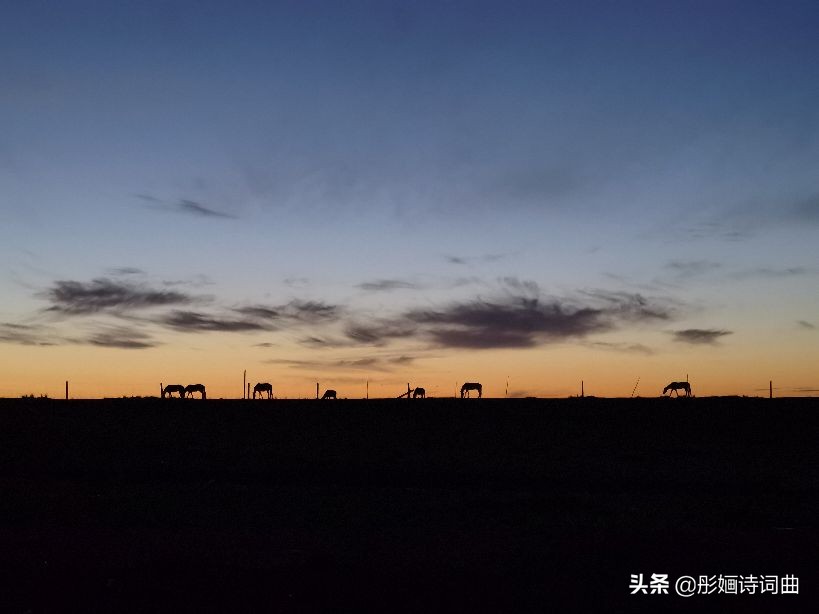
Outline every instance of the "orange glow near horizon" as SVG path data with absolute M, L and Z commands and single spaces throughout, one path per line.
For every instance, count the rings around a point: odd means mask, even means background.
M 247 382 L 271 381 L 277 398 L 314 398 L 316 381 L 322 391 L 330 387 L 338 391 L 340 398 L 365 398 L 368 380 L 370 398 L 393 398 L 405 392 L 407 384 L 424 387 L 430 397 L 454 397 L 463 381 L 481 381 L 486 397 L 501 397 L 508 396 L 566 397 L 580 394 L 582 380 L 587 396 L 613 397 L 658 396 L 667 382 L 689 378 L 696 396 L 727 395 L 767 396 L 768 381 L 773 379 L 776 396 L 813 396 L 814 366 L 819 360 L 819 349 L 783 348 L 775 355 L 738 344 L 729 348 L 686 348 L 675 354 L 642 355 L 599 350 L 572 345 L 526 350 L 450 351 L 387 371 L 333 368 L 307 368 L 265 363 L 258 350 L 248 351 L 246 346 L 220 346 L 215 338 L 194 348 L 156 348 L 145 350 L 129 350 L 75 346 L 5 348 L 0 357 L 0 397 L 18 397 L 29 394 L 63 398 L 65 380 L 70 382 L 69 396 L 73 398 L 91 398 L 160 395 L 160 384 L 203 383 L 207 388 L 209 398 L 242 398 L 243 369 L 247 368 Z M 317 353 L 295 347 L 277 349 L 277 354 L 293 360 L 315 358 Z M 329 353 L 320 353 L 331 363 L 336 357 Z

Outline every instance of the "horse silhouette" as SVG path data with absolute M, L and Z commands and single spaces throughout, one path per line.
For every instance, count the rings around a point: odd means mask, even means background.
M 325 391 L 325 392 L 321 398 L 324 399 L 337 399 L 337 394 L 335 390 L 329 389 Z
M 183 398 L 185 394 L 185 386 L 179 385 L 166 385 L 162 390 L 162 398 L 168 397 L 172 397 L 173 393 L 179 394 L 179 398 Z
M 420 387 L 416 387 L 413 392 L 412 394 L 412 398 L 425 398 L 425 389 Z
M 477 391 L 480 399 L 482 396 L 482 384 L 478 383 L 467 382 L 462 385 L 460 392 L 460 398 L 470 397 L 469 392 L 473 390 Z
M 260 398 L 262 397 L 262 393 L 266 392 L 268 399 L 272 398 L 272 385 L 269 383 L 258 383 L 254 386 L 253 393 L 254 400 L 258 391 Z
M 663 390 L 663 395 L 672 390 L 678 398 L 679 396 L 679 391 L 680 389 L 684 390 L 686 398 L 691 396 L 691 388 L 689 382 L 670 382 Z
M 186 397 L 192 397 L 195 392 L 201 393 L 201 399 L 206 399 L 206 395 L 205 386 L 201 384 L 190 384 L 184 388 L 184 393 Z

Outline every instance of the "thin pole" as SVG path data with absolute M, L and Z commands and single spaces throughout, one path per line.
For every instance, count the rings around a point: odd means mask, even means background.
M 69 383 L 66 379 L 65 384 L 65 399 L 68 400 L 69 396 Z
M 249 393 L 249 391 L 246 380 L 247 371 L 245 369 L 243 372 L 243 391 L 244 399 L 246 400 L 249 396 L 248 391 Z
M 369 397 L 368 392 L 369 385 L 369 381 L 367 379 L 366 384 L 366 399 L 370 398 Z
M 248 382 L 246 385 L 246 399 L 250 399 L 251 395 L 250 394 L 250 385 Z
M 508 396 L 508 390 L 509 376 L 507 376 L 506 380 L 505 397 L 506 399 Z
M 584 397 L 584 382 L 585 381 L 581 380 L 581 397 Z
M 316 399 L 320 398 L 319 397 L 319 384 L 317 381 L 316 386 Z
M 410 393 L 410 385 L 411 384 L 407 383 L 407 399 L 409 399 L 411 398 Z
M 772 398 L 772 380 L 770 380 L 769 383 L 769 398 L 773 399 Z

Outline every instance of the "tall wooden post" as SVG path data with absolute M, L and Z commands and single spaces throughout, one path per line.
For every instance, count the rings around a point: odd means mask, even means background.
M 69 383 L 66 379 L 65 384 L 65 400 L 68 400 L 69 398 Z
M 367 379 L 366 384 L 366 399 L 368 400 L 369 397 L 368 392 L 369 382 Z
M 244 370 L 243 375 L 243 395 L 245 400 L 250 397 L 249 396 L 249 390 L 248 385 L 246 381 L 246 374 L 247 374 L 246 370 Z
M 769 383 L 769 398 L 772 399 L 772 380 L 770 380 Z
M 409 399 L 411 398 L 410 389 L 410 385 L 411 384 L 407 383 L 407 398 Z
M 316 386 L 316 399 L 320 398 L 319 397 L 319 384 L 317 381 Z
M 246 399 L 250 399 L 251 398 L 250 389 L 250 383 L 247 383 L 246 386 Z
M 581 380 L 581 398 L 585 397 L 584 396 L 584 382 L 585 381 Z

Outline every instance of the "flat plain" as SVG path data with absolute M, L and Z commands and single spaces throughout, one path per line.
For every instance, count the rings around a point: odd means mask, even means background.
M 215 611 L 236 610 L 541 611 L 558 602 L 614 610 L 649 604 L 656 611 L 761 605 L 773 611 L 789 611 L 817 597 L 819 565 L 819 401 L 815 399 L 700 398 L 582 399 L 272 400 L 125 399 L 72 400 L 0 399 L 0 608 L 4 611 Z M 800 577 L 801 595 L 695 595 L 696 604 L 674 595 L 629 595 L 631 573 L 680 575 L 795 574 Z

